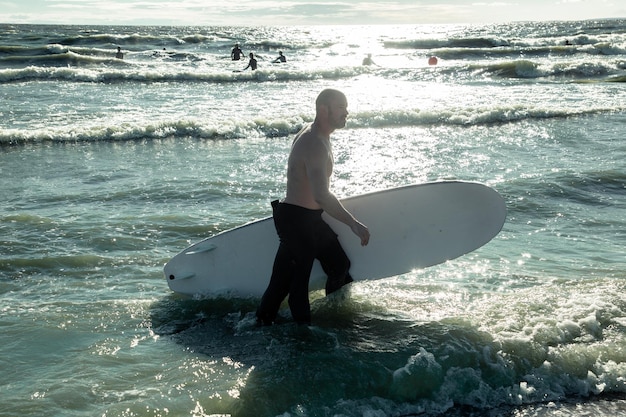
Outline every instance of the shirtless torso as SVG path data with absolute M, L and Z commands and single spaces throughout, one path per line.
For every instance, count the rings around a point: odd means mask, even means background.
M 345 126 L 348 114 L 347 107 L 347 101 L 344 95 L 336 92 L 328 103 L 318 107 L 315 120 L 312 124 L 303 128 L 295 137 L 288 161 L 287 176 L 287 193 L 284 202 L 310 209 L 322 209 L 331 216 L 349 226 L 352 230 L 361 240 L 361 245 L 367 245 L 370 235 L 368 229 L 348 212 L 330 190 L 329 183 L 334 163 L 330 139 L 330 135 L 334 130 Z
M 328 183 L 333 171 L 333 158 L 332 151 L 329 139 L 321 137 L 314 132 L 311 126 L 307 126 L 298 133 L 294 140 L 288 162 L 287 183 L 287 191 L 284 203 L 292 204 L 314 210 L 322 208 L 316 199 L 310 177 L 317 176 L 324 176 L 327 180 L 322 182 Z

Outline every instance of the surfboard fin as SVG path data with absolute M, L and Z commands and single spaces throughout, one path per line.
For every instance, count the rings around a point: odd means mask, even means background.
M 200 243 L 193 248 L 194 249 L 185 253 L 187 255 L 192 255 L 200 253 L 212 251 L 218 247 L 216 245 L 211 243 L 205 244 Z

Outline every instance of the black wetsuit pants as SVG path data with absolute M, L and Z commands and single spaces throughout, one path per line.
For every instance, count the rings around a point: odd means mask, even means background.
M 299 206 L 272 201 L 274 221 L 280 241 L 279 247 L 274 261 L 271 279 L 257 310 L 257 319 L 265 325 L 273 322 L 284 299 L 288 295 L 288 303 L 294 320 L 300 324 L 310 324 L 311 320 L 310 306 L 308 297 L 310 273 L 315 259 L 319 260 L 322 267 L 327 276 L 326 293 L 331 293 L 352 280 L 349 274 L 350 262 L 339 242 L 336 234 L 322 218 L 323 210 L 311 210 Z

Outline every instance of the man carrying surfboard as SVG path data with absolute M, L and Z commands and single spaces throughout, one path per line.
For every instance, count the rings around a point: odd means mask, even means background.
M 275 319 L 281 303 L 287 297 L 293 319 L 299 324 L 307 325 L 311 323 L 310 305 L 308 297 L 310 275 L 314 260 L 318 259 L 327 277 L 326 294 L 330 294 L 353 280 L 349 274 L 350 262 L 339 242 L 335 233 L 321 217 L 324 212 L 350 227 L 363 246 L 368 244 L 370 237 L 369 229 L 349 213 L 329 188 L 329 180 L 332 173 L 334 160 L 329 136 L 334 130 L 345 127 L 348 114 L 346 96 L 338 90 L 326 89 L 320 93 L 316 100 L 316 116 L 313 123 L 303 128 L 295 137 L 288 160 L 286 197 L 282 202 L 272 201 L 274 221 L 280 241 L 274 262 L 271 278 L 256 313 L 258 325 L 270 325 Z

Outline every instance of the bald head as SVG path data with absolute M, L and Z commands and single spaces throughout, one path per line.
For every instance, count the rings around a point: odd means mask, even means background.
M 318 96 L 316 100 L 316 110 L 319 110 L 321 106 L 330 106 L 338 100 L 346 101 L 346 97 L 341 91 L 334 89 L 324 89 Z
M 347 99 L 343 93 L 334 89 L 324 89 L 318 96 L 316 100 L 316 116 L 314 124 L 319 129 L 326 134 L 329 134 L 336 129 L 345 127 L 348 114 L 347 107 Z

